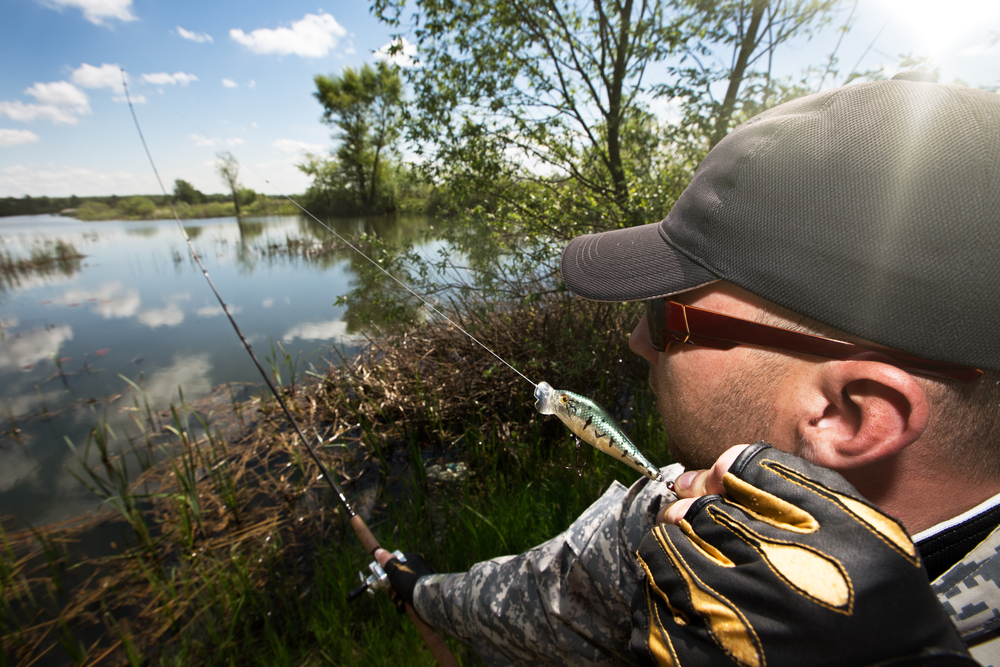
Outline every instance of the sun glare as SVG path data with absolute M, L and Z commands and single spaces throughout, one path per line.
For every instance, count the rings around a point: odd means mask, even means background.
M 911 30 L 927 55 L 937 55 L 947 50 L 955 50 L 975 46 L 970 40 L 980 41 L 979 31 L 986 28 L 1000 29 L 1000 3 L 996 0 L 952 0 L 948 3 L 937 0 L 876 0 L 878 5 L 890 12 L 892 21 L 901 23 Z M 996 25 L 989 25 L 995 20 Z

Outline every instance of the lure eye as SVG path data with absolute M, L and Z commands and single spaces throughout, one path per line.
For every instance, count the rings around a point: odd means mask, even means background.
M 560 400 L 563 404 L 567 404 L 568 402 L 568 398 L 564 395 L 562 396 L 560 396 Z

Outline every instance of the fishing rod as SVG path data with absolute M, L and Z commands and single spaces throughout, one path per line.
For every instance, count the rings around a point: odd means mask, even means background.
M 373 555 L 381 546 L 361 516 L 356 513 L 341 488 L 319 457 L 290 411 L 282 395 L 276 388 L 256 356 L 214 283 L 179 219 L 172 201 L 166 190 L 145 139 L 128 91 L 125 70 L 121 68 L 122 82 L 127 102 L 142 144 L 161 190 L 193 258 L 197 263 L 229 321 L 285 415 L 332 490 L 339 500 L 349 518 L 349 523 L 367 552 Z M 438 633 L 421 619 L 410 604 L 405 604 L 405 610 L 431 652 L 442 667 L 458 667 L 458 662 Z

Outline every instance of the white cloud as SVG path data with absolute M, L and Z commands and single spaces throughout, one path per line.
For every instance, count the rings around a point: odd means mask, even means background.
M 6 147 L 31 143 L 39 141 L 39 137 L 34 133 L 28 130 L 0 129 L 0 147 Z
M 48 0 L 53 4 L 59 7 L 72 7 L 79 8 L 83 13 L 85 18 L 94 24 L 101 25 L 108 19 L 117 19 L 123 21 L 131 21 L 136 19 L 131 10 L 132 0 Z
M 41 117 L 55 124 L 66 124 L 73 125 L 77 124 L 78 119 L 71 111 L 51 105 L 25 104 L 18 100 L 12 102 L 6 101 L 0 102 L 0 115 L 5 115 L 14 121 L 29 122 Z
M 229 88 L 235 88 L 239 85 L 233 80 L 227 78 L 223 78 L 222 81 L 223 86 Z
M 274 300 L 273 298 L 267 297 L 269 298 L 265 298 L 262 302 L 262 307 L 265 308 L 269 308 L 273 306 Z
M 25 90 L 25 93 L 35 97 L 37 101 L 44 105 L 49 105 L 59 107 L 69 107 L 79 114 L 90 112 L 88 95 L 71 83 L 66 81 L 59 81 L 49 83 L 37 83 Z
M 0 342 L 0 369 L 5 371 L 16 370 L 28 365 L 33 365 L 48 359 L 57 354 L 63 343 L 73 338 L 73 332 L 71 326 L 61 325 L 48 328 L 37 329 L 30 332 L 25 332 L 20 336 L 6 336 L 4 340 Z
M 353 41 L 352 41 L 350 42 L 349 42 L 347 47 L 343 50 L 346 55 L 352 55 L 356 54 L 356 49 L 353 43 Z
M 314 144 L 292 139 L 277 139 L 271 144 L 273 148 L 283 153 L 292 154 L 298 154 L 303 152 L 312 153 L 320 153 L 326 148 L 321 144 Z
M 182 38 L 199 43 L 212 42 L 215 40 L 207 33 L 198 33 L 184 29 L 183 27 L 177 26 L 176 28 L 177 32 Z
M 122 73 L 119 65 L 105 63 L 98 67 L 83 62 L 80 67 L 73 71 L 70 78 L 73 83 L 83 88 L 108 88 L 114 91 L 120 91 L 122 86 Z
M 86 94 L 70 82 L 64 81 L 46 83 L 36 83 L 24 92 L 36 98 L 39 104 L 26 104 L 18 100 L 0 102 L 0 115 L 4 115 L 15 121 L 29 122 L 39 118 L 45 119 L 55 124 L 75 125 L 78 121 L 77 115 L 90 113 L 89 101 Z
M 112 172 L 102 172 L 87 168 L 82 168 L 49 163 L 44 165 L 28 164 L 11 165 L 0 169 L 0 197 L 21 197 L 25 195 L 62 197 L 74 194 L 81 196 L 105 195 L 110 192 L 122 194 L 133 194 L 153 192 L 158 187 L 152 175 L 141 174 L 120 170 Z
M 148 73 L 142 75 L 142 81 L 156 85 L 179 84 L 185 87 L 189 82 L 198 81 L 198 76 L 182 72 L 178 72 L 171 74 L 163 72 L 157 73 Z
M 417 64 L 414 59 L 417 54 L 417 49 L 416 45 L 411 43 L 403 37 L 398 40 L 386 44 L 374 52 L 376 59 L 381 60 L 385 60 L 391 63 L 406 68 L 413 67 Z M 389 54 L 395 48 L 397 52 Z
M 192 134 L 188 136 L 194 141 L 196 146 L 201 147 L 215 147 L 223 145 L 232 146 L 242 145 L 244 142 L 244 138 L 230 138 L 223 140 L 224 139 L 206 137 L 198 134 Z
M 131 99 L 132 104 L 144 104 L 147 102 L 147 98 L 143 95 L 130 95 L 130 98 L 125 97 L 124 95 L 118 96 L 113 96 L 111 101 L 122 103 L 127 103 L 129 99 Z
M 343 341 L 348 341 L 354 339 L 346 333 L 346 323 L 340 320 L 328 320 L 330 321 L 303 323 L 291 328 L 282 338 L 283 343 L 288 343 L 296 339 L 311 340 L 328 340 L 335 339 Z
M 254 88 L 256 84 L 255 80 L 251 79 L 248 83 L 248 88 Z
M 307 14 L 301 20 L 294 22 L 290 28 L 281 27 L 274 29 L 258 29 L 246 34 L 240 29 L 232 29 L 229 34 L 231 38 L 258 54 L 295 55 L 306 58 L 318 58 L 326 56 L 336 45 L 339 38 L 345 35 L 346 31 L 329 13 Z

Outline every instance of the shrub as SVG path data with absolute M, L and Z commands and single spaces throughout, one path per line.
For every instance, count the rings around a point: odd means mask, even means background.
M 149 198 L 138 196 L 127 198 L 118 206 L 119 210 L 124 216 L 134 218 L 147 218 L 151 217 L 156 208 L 155 204 Z
M 107 204 L 100 202 L 86 202 L 77 207 L 76 218 L 87 221 L 107 219 L 113 215 L 110 208 Z

